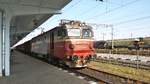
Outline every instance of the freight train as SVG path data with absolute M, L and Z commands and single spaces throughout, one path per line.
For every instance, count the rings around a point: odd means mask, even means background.
M 84 23 L 79 21 L 69 20 L 61 20 L 60 24 L 56 27 L 38 36 L 33 38 L 29 41 L 28 41 L 21 45 L 17 46 L 17 49 L 25 52 L 26 53 L 30 53 L 30 54 L 35 56 L 39 56 L 46 59 L 50 62 L 55 63 L 66 65 L 70 67 L 76 68 L 79 67 L 86 67 L 90 61 L 95 59 L 96 58 L 96 54 L 93 45 L 94 40 L 93 39 L 93 34 L 92 27 Z
M 117 39 L 119 40 L 114 40 L 114 48 L 119 48 L 117 49 L 122 48 L 126 48 L 130 50 L 135 50 L 136 48 L 136 43 L 135 45 L 136 41 L 132 39 L 133 40 L 129 39 Z M 109 41 L 94 41 L 94 48 L 97 49 L 111 49 L 112 47 L 111 48 L 112 44 L 111 46 L 111 41 L 107 40 Z M 138 44 L 139 49 L 144 49 L 145 50 L 150 49 L 150 45 L 148 41 L 147 43 L 145 39 L 144 41 L 139 41 Z

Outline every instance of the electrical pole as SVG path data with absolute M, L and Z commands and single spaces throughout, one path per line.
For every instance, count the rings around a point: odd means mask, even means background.
M 103 33 L 102 34 L 103 38 L 103 42 L 105 39 L 105 35 L 107 34 Z
M 133 36 L 132 32 L 131 31 L 131 40 Z
M 113 39 L 114 41 L 113 35 L 114 37 L 114 29 L 112 24 L 111 27 L 111 41 L 112 51 L 114 48 L 114 42 Z
M 139 39 L 135 39 L 134 42 L 134 46 L 136 50 L 136 68 L 139 69 L 139 51 L 140 47 L 139 44 L 140 40 Z

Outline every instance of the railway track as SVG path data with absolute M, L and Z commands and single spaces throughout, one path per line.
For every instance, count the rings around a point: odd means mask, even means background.
M 114 74 L 109 73 L 102 71 L 98 70 L 88 67 L 87 68 L 76 70 L 76 73 L 79 73 L 86 76 L 96 80 L 97 83 L 100 84 L 150 84 L 142 81 L 141 81 L 133 79 L 126 77 L 121 76 Z
M 72 72 L 76 74 L 77 75 L 85 77 L 85 80 L 91 80 L 97 82 L 99 84 L 150 84 L 150 83 L 145 82 L 133 79 L 126 77 L 121 76 L 114 74 L 98 70 L 88 67 L 79 69 L 71 69 L 67 67 L 56 65 L 58 64 L 53 64 L 53 65 L 61 68 L 65 70 L 69 70 L 67 71 Z M 31 56 L 42 61 L 49 63 L 48 61 L 42 58 L 38 57 Z
M 125 66 L 129 67 L 142 69 L 149 70 L 150 70 L 150 63 L 142 62 L 138 61 L 124 60 L 112 59 L 98 58 L 99 59 L 95 60 L 96 62 L 107 63 L 116 65 Z M 138 67 L 137 68 L 137 66 L 138 66 Z
M 87 80 L 91 80 L 97 82 L 99 84 L 150 84 L 142 81 L 135 80 L 127 77 L 123 77 L 118 75 L 113 74 L 98 70 L 88 67 L 79 69 L 71 69 L 67 67 L 63 66 L 59 66 L 58 64 L 51 64 L 55 66 L 56 66 L 65 70 L 68 70 L 68 72 L 75 73 L 76 75 L 86 77 L 83 79 Z M 47 60 L 41 58 L 35 57 L 33 58 L 36 58 L 42 61 L 49 63 Z

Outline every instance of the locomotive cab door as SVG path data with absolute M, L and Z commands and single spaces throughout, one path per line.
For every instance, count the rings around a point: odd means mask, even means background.
M 50 37 L 50 55 L 52 55 L 53 57 L 54 53 L 54 34 L 55 33 L 51 32 Z

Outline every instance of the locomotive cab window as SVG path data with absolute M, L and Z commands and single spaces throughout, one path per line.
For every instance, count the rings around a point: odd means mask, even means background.
M 71 37 L 80 37 L 80 29 L 76 28 L 69 28 L 71 29 L 67 29 L 68 36 Z
M 58 30 L 57 34 L 58 38 L 62 38 L 66 36 L 66 30 L 65 29 L 62 29 Z
M 85 38 L 89 38 L 93 37 L 93 34 L 91 29 L 83 29 L 82 32 L 82 37 Z

